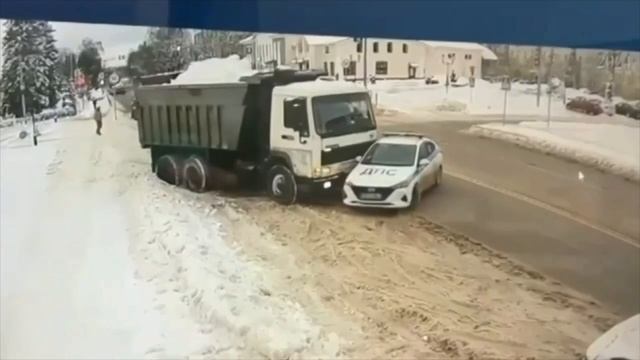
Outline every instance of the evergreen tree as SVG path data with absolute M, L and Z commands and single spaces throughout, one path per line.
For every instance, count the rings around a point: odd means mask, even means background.
M 48 61 L 44 53 L 43 24 L 36 21 L 18 20 L 7 20 L 4 41 L 4 52 L 5 60 L 0 84 L 3 94 L 3 107 L 10 113 L 20 116 L 25 116 L 22 110 L 22 95 L 24 95 L 24 105 L 27 113 L 38 113 L 48 105 L 49 83 L 49 70 Z
M 77 66 L 82 72 L 92 85 L 97 85 L 99 75 L 102 70 L 102 62 L 100 54 L 101 44 L 88 38 L 82 41 L 79 56 L 78 54 Z
M 47 65 L 47 76 L 49 84 L 46 94 L 47 95 L 49 108 L 55 106 L 58 100 L 58 95 L 61 91 L 62 81 L 61 74 L 58 70 L 57 65 L 59 54 L 58 50 L 55 45 L 56 40 L 53 35 L 54 30 L 48 22 L 42 21 L 38 23 L 41 33 L 42 49 Z

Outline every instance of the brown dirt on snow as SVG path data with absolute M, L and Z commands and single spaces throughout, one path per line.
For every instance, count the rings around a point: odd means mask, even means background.
M 342 354 L 349 358 L 445 358 L 558 359 L 579 358 L 590 342 L 614 322 L 614 317 L 593 301 L 469 238 L 456 234 L 416 214 L 406 213 L 396 214 L 354 211 L 337 206 L 317 205 L 278 206 L 267 199 L 240 199 L 226 201 L 219 207 L 227 221 L 226 227 L 248 255 L 261 261 L 273 271 L 281 273 L 282 285 L 294 299 L 302 304 L 318 322 L 352 340 L 350 344 L 343 347 Z M 332 319 L 345 319 L 353 327 Z

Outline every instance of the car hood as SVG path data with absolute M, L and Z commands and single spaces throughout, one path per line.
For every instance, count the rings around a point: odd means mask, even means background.
M 381 187 L 388 187 L 393 186 L 405 180 L 414 174 L 416 170 L 415 167 L 410 166 L 406 167 L 396 167 L 388 166 L 368 165 L 358 164 L 351 172 L 347 178 L 347 182 L 349 182 L 356 186 Z
M 640 359 L 640 314 L 638 314 L 616 325 L 606 332 L 592 343 L 587 350 L 587 360 L 601 360 L 614 358 L 635 359 Z

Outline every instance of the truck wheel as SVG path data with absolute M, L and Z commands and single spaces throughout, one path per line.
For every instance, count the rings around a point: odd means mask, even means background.
M 182 175 L 186 188 L 194 192 L 201 193 L 206 191 L 210 188 L 211 178 L 209 172 L 208 165 L 204 159 L 197 155 L 191 155 L 185 162 L 183 169 L 183 175 Z
M 288 168 L 282 165 L 276 165 L 271 167 L 268 173 L 267 180 L 267 189 L 272 199 L 281 204 L 286 205 L 290 205 L 296 202 L 297 196 L 297 186 L 294 175 L 292 173 Z
M 159 157 L 156 162 L 155 172 L 158 177 L 162 180 L 172 185 L 180 186 L 182 182 L 183 164 L 184 163 L 182 158 L 176 155 L 171 154 L 167 154 Z

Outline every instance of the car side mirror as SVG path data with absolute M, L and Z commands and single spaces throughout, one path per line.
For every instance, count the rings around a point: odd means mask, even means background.
M 418 163 L 420 167 L 426 166 L 430 164 L 430 160 L 425 158 L 426 159 L 420 159 Z
M 355 159 L 358 163 L 361 162 L 363 157 L 361 156 L 356 156 Z

